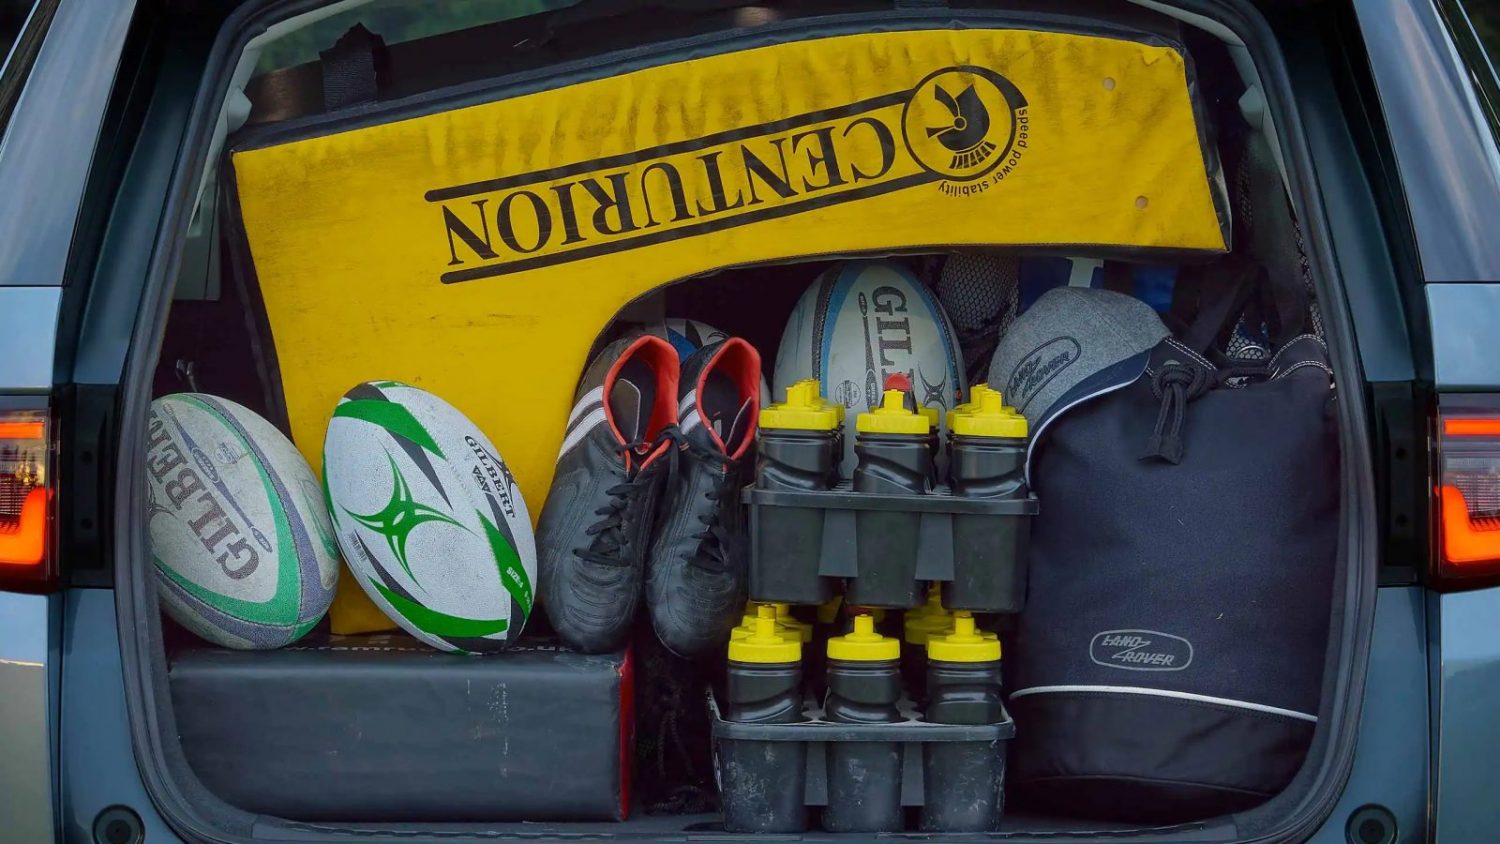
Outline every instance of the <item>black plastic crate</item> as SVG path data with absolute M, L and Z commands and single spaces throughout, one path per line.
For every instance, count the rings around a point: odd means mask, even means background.
M 855 493 L 847 480 L 827 491 L 798 491 L 745 488 L 741 499 L 750 506 L 751 555 L 749 585 L 751 600 L 815 605 L 827 599 L 830 579 L 843 578 L 850 580 L 849 603 L 873 607 L 911 608 L 925 600 L 921 581 L 941 581 L 945 608 L 991 613 L 1017 613 L 1023 608 L 1026 588 L 1026 554 L 1031 518 L 1039 510 L 1036 497 L 986 498 L 955 496 L 946 484 L 925 495 Z
M 983 725 L 946 725 L 921 721 L 921 713 L 908 698 L 898 703 L 905 720 L 881 724 L 851 724 L 826 721 L 821 706 L 810 696 L 804 703 L 804 722 L 785 724 L 738 723 L 724 720 L 712 695 L 709 699 L 715 748 L 715 771 L 720 790 L 726 831 L 737 832 L 790 831 L 788 821 L 795 817 L 807 819 L 809 808 L 826 807 L 830 801 L 829 746 L 850 743 L 897 743 L 902 760 L 898 799 L 903 807 L 924 807 L 922 831 L 972 831 L 997 828 L 1002 811 L 1007 747 L 1016 727 L 1007 712 L 999 723 Z

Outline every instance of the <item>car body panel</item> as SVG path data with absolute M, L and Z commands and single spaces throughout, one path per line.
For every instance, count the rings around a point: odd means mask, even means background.
M 63 608 L 64 626 L 61 713 L 67 728 L 60 755 L 62 782 L 61 840 L 70 844 L 93 844 L 93 821 L 102 810 L 115 805 L 127 806 L 140 817 L 148 844 L 164 844 L 179 840 L 155 811 L 139 776 L 128 724 L 114 591 L 98 589 L 74 589 L 67 591 Z
M 1431 596 L 1430 605 L 1429 644 L 1436 658 L 1432 665 L 1432 707 L 1435 714 L 1432 790 L 1435 823 L 1433 841 L 1493 841 L 1500 821 L 1500 801 L 1495 797 L 1493 772 L 1500 756 L 1500 717 L 1496 716 L 1500 690 L 1500 587 Z
M 0 145 L 0 245 L 0 285 L 56 285 L 64 283 L 77 218 L 100 131 L 114 87 L 116 71 L 136 4 L 127 1 L 73 0 L 59 4 Z
M 1316 167 L 1317 186 L 1326 206 L 1331 244 L 1342 275 L 1364 377 L 1373 382 L 1409 381 L 1415 377 L 1412 346 L 1398 277 L 1392 264 L 1389 238 L 1382 227 L 1369 177 L 1362 165 L 1357 144 L 1341 106 L 1341 95 L 1329 70 L 1333 60 L 1324 33 L 1312 25 L 1282 28 L 1282 45 L 1290 72 L 1297 81 L 1295 92 L 1305 133 Z
M 0 287 L 0 317 L 4 322 L 5 342 L 0 357 L 0 393 L 45 393 L 51 389 L 54 381 L 54 360 L 59 311 L 62 293 L 57 287 Z
M 1439 389 L 1493 391 L 1500 387 L 1500 284 L 1428 284 L 1425 293 L 1432 326 L 1432 347 L 1436 384 Z M 1494 239 L 1500 243 L 1500 216 L 1490 222 L 1494 229 Z
M 1444 23 L 1431 0 L 1356 0 L 1355 5 L 1391 143 L 1398 165 L 1425 279 L 1430 282 L 1500 281 L 1500 238 L 1495 230 L 1500 217 L 1500 156 L 1493 133 L 1483 121 L 1466 68 L 1462 64 Z
M 1386 807 L 1397 819 L 1398 843 L 1423 841 L 1426 833 L 1429 744 L 1426 591 L 1419 587 L 1387 587 L 1378 591 L 1375 626 L 1354 767 L 1340 802 L 1322 829 L 1311 840 L 1317 844 L 1343 844 L 1346 840 L 1346 827 L 1351 814 L 1370 803 Z
M 55 840 L 56 825 L 55 800 L 58 785 L 57 742 L 59 680 L 58 675 L 60 596 L 0 592 L 0 691 L 0 744 L 4 757 L 0 769 L 0 815 L 5 839 L 41 844 Z

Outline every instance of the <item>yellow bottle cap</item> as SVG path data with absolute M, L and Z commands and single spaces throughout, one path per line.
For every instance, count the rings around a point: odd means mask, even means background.
M 840 426 L 844 423 L 846 407 L 841 403 L 833 402 L 821 394 L 821 382 L 815 378 L 807 378 L 795 383 L 809 385 L 809 389 L 815 397 L 815 404 L 825 409 L 833 411 Z
M 906 641 L 914 645 L 927 646 L 934 638 L 939 637 L 951 632 L 954 628 L 953 616 L 946 611 L 933 614 L 929 614 L 917 620 L 916 624 L 904 631 Z
M 972 405 L 971 403 L 964 403 L 958 405 L 954 408 L 947 411 L 945 415 L 945 429 L 951 432 L 953 429 L 957 415 L 970 412 Z
M 924 436 L 930 432 L 933 422 L 928 416 L 907 410 L 904 403 L 905 393 L 900 390 L 885 390 L 881 406 L 865 413 L 859 414 L 856 421 L 856 430 L 861 433 L 915 434 Z
M 875 618 L 871 615 L 862 614 L 854 616 L 852 633 L 828 639 L 827 656 L 831 659 L 851 661 L 883 661 L 900 659 L 900 641 L 894 638 L 882 636 L 874 630 Z
M 1028 430 L 1026 418 L 1011 408 L 1004 407 L 1001 393 L 995 391 L 985 391 L 966 413 L 955 414 L 952 430 L 955 434 L 965 436 L 1005 438 L 1026 438 Z
M 927 644 L 928 659 L 946 662 L 982 662 L 1001 660 L 1001 646 L 997 637 L 987 635 L 976 629 L 974 618 L 969 611 L 959 610 L 954 612 L 954 631 L 946 635 L 932 637 Z
M 778 429 L 825 431 L 839 428 L 842 415 L 832 408 L 841 406 L 829 404 L 818 395 L 819 383 L 816 379 L 805 379 L 788 386 L 786 402 L 769 405 L 760 412 L 758 425 L 763 428 Z
M 741 638 L 731 638 L 727 654 L 731 661 L 747 663 L 774 664 L 799 662 L 801 657 L 801 643 L 799 637 L 785 635 L 777 625 L 775 608 L 769 605 L 759 605 L 754 630 Z
M 947 430 L 952 431 L 954 425 L 955 417 L 960 414 L 971 413 L 980 403 L 984 394 L 993 393 L 999 395 L 1000 391 L 992 390 L 987 383 L 979 383 L 970 388 L 970 401 L 957 405 L 946 413 Z
M 929 585 L 926 600 L 916 607 L 908 609 L 904 612 L 904 623 L 909 624 L 915 619 L 923 618 L 935 609 L 941 609 L 940 591 L 935 599 L 933 587 L 938 585 L 934 582 Z
M 791 614 L 790 605 L 786 603 L 774 603 L 772 605 L 776 612 L 777 622 L 782 629 L 796 634 L 802 643 L 812 642 L 813 629 L 811 624 L 801 621 Z
M 911 646 L 925 648 L 934 640 L 954 632 L 955 628 L 954 618 L 951 614 L 940 618 L 928 617 L 921 626 L 904 631 L 904 640 Z M 994 632 L 980 629 L 976 631 L 979 636 L 992 641 L 998 641 L 998 635 Z
M 952 627 L 951 614 L 941 606 L 941 588 L 939 583 L 934 582 L 929 585 L 927 600 L 920 606 L 906 612 L 903 624 L 903 639 L 910 645 L 925 646 L 931 636 L 948 632 Z
M 811 640 L 812 626 L 802 622 L 791 615 L 787 604 L 771 604 L 778 611 L 777 626 L 782 635 L 805 643 Z M 752 601 L 748 603 L 743 611 L 741 623 L 731 630 L 731 640 L 742 638 L 753 633 L 756 628 L 757 611 L 758 604 Z

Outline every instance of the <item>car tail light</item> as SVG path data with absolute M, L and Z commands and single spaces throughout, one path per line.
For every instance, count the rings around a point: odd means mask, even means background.
M 52 513 L 54 509 L 49 422 L 45 410 L 0 410 L 0 589 L 46 589 L 56 584 L 56 568 L 50 554 Z
M 1439 417 L 1437 436 L 1438 464 L 1436 494 L 1438 579 L 1452 585 L 1478 584 L 1478 579 L 1491 582 L 1500 572 L 1500 413 L 1485 414 L 1471 409 L 1446 409 Z

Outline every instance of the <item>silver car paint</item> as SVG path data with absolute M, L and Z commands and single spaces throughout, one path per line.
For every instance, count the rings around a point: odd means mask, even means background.
M 4 342 L 0 346 L 0 392 L 9 394 L 22 393 L 46 393 L 54 382 L 53 368 L 58 316 L 62 290 L 57 287 L 0 287 L 0 320 L 4 326 Z

